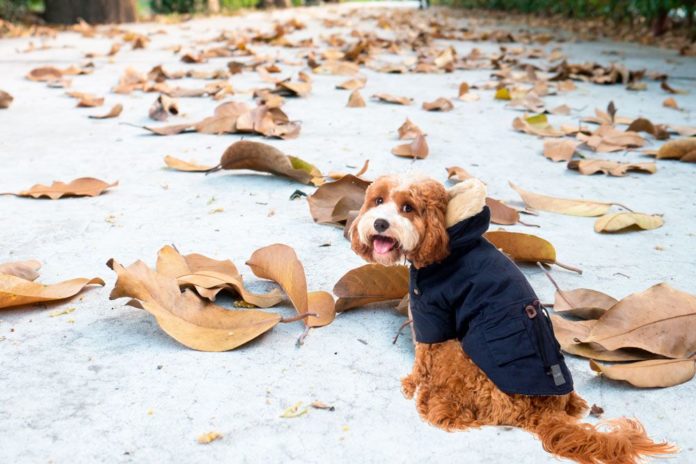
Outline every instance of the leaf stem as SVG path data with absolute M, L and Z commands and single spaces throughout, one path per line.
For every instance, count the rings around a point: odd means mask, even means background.
M 561 297 L 569 306 L 569 307 L 574 308 L 575 306 L 567 299 L 562 290 L 555 280 L 551 275 L 543 266 L 540 262 L 537 262 L 537 264 L 545 274 L 555 288 L 557 292 Z M 554 309 L 555 311 L 555 306 Z
M 304 331 L 303 332 L 298 338 L 296 342 L 296 346 L 297 348 L 301 347 L 304 343 L 304 341 L 308 334 L 311 328 L 310 326 L 306 326 Z
M 318 317 L 318 313 L 303 313 L 287 318 L 283 317 L 280 321 L 282 323 L 289 323 L 298 321 L 306 318 L 311 316 L 314 317 Z
M 554 264 L 558 265 L 560 267 L 582 275 L 583 271 L 580 269 L 576 267 L 569 265 L 556 261 L 554 261 Z
M 393 340 L 393 344 L 397 344 L 396 343 L 404 328 L 410 324 L 412 324 L 413 320 L 411 319 L 409 319 L 401 325 L 398 330 L 396 335 Z

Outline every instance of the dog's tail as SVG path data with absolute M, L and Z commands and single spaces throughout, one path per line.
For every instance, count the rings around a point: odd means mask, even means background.
M 678 451 L 677 447 L 667 442 L 656 443 L 648 437 L 641 423 L 635 419 L 623 418 L 605 421 L 596 425 L 581 423 L 566 415 L 554 415 L 543 418 L 532 430 L 539 436 L 545 450 L 558 456 L 574 460 L 579 463 L 586 464 L 633 464 L 640 461 L 643 457 L 659 455 L 672 454 Z

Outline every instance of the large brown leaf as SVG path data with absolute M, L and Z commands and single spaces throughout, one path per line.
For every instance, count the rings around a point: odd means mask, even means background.
M 12 275 L 29 281 L 33 281 L 37 279 L 39 275 L 38 271 L 42 264 L 36 260 L 29 260 L 27 261 L 23 261 L 11 262 L 0 264 L 0 274 Z
M 238 295 L 246 302 L 258 307 L 266 308 L 274 306 L 281 302 L 283 298 L 282 292 L 276 289 L 266 294 L 256 294 L 249 291 L 244 287 L 243 280 L 234 263 L 228 260 L 223 261 L 215 260 L 199 254 L 190 254 L 183 257 L 173 246 L 165 246 L 159 251 L 156 268 L 157 272 L 166 276 L 175 278 L 180 287 L 194 287 L 199 295 L 214 302 L 218 293 L 223 290 L 229 290 Z
M 621 300 L 604 314 L 593 328 L 588 336 L 580 341 L 598 343 L 608 350 L 615 350 L 621 348 L 637 348 L 666 357 L 683 358 L 696 354 L 696 296 L 673 288 L 662 282 L 642 292 L 635 293 Z
M 408 268 L 402 265 L 392 266 L 385 266 L 378 264 L 368 264 L 349 271 L 340 278 L 333 288 L 333 293 L 339 298 L 336 302 L 336 311 L 339 312 L 363 306 L 371 303 L 401 299 L 409 292 L 409 275 Z
M 7 195 L 11 195 L 36 198 L 47 197 L 53 200 L 68 197 L 81 197 L 88 196 L 93 197 L 101 194 L 106 190 L 119 184 L 118 181 L 111 184 L 95 178 L 78 178 L 67 184 L 56 180 L 52 185 L 48 186 L 37 184 L 33 186 L 28 190 L 17 193 L 4 193 Z
M 308 197 L 308 203 L 311 215 L 314 221 L 321 224 L 345 224 L 351 211 L 356 211 L 360 209 L 364 200 L 365 192 L 370 183 L 358 177 L 348 174 L 333 182 L 328 182 L 320 185 L 314 193 Z
M 695 361 L 692 359 L 660 359 L 656 360 L 649 360 L 631 363 L 610 365 L 602 364 L 590 360 L 590 365 L 593 370 L 600 373 L 609 379 L 625 381 L 636 387 L 645 388 L 657 388 L 673 386 L 686 382 L 693 378 L 696 372 Z
M 555 335 L 563 351 L 570 354 L 596 360 L 609 361 L 615 362 L 620 361 L 635 361 L 651 359 L 655 356 L 642 350 L 630 349 L 621 349 L 613 351 L 607 350 L 597 343 L 580 343 L 579 340 L 587 336 L 594 325 L 597 322 L 593 320 L 577 321 L 571 321 L 563 318 L 557 315 L 551 315 L 551 319 L 553 326 Z
M 270 173 L 291 178 L 305 184 L 315 183 L 321 183 L 321 172 L 314 166 L 298 158 L 286 155 L 273 146 L 254 141 L 238 141 L 229 146 L 222 155 L 219 165 L 213 168 L 209 172 L 224 169 L 229 170 L 246 169 Z
M 281 321 L 281 315 L 252 309 L 242 310 L 227 310 L 200 298 L 189 289 L 182 294 L 175 278 L 156 273 L 141 261 L 136 262 L 126 268 L 112 259 L 107 264 L 118 276 L 115 286 L 110 295 L 111 300 L 124 297 L 132 298 L 130 305 L 144 309 L 154 316 L 159 326 L 170 336 L 187 347 L 202 351 L 227 351 L 238 347 L 250 341 L 271 329 Z
M 274 244 L 255 251 L 247 262 L 256 276 L 277 282 L 283 289 L 300 315 L 310 313 L 316 314 L 318 316 L 308 316 L 305 320 L 305 324 L 309 327 L 319 327 L 331 323 L 335 317 L 335 309 L 333 297 L 325 291 L 307 292 L 306 278 L 303 266 L 292 247 L 282 244 Z
M 564 199 L 538 194 L 521 189 L 511 182 L 509 184 L 521 197 L 527 207 L 534 209 L 562 214 L 578 216 L 600 216 L 606 213 L 612 205 L 612 203 L 601 202 L 588 200 Z
M 548 139 L 544 141 L 543 152 L 544 156 L 553 161 L 569 161 L 575 153 L 579 144 L 579 142 L 573 140 L 559 139 Z
M 534 235 L 514 232 L 502 231 L 489 231 L 483 236 L 495 246 L 516 261 L 533 263 L 537 262 L 548 263 L 556 263 L 556 251 L 552 244 L 544 239 Z
M 696 138 L 692 137 L 690 138 L 680 139 L 667 142 L 661 146 L 657 153 L 657 159 L 678 159 L 684 162 L 696 162 Z
M 596 220 L 594 227 L 595 232 L 602 233 L 612 233 L 636 230 L 652 230 L 660 227 L 665 223 L 660 215 L 650 215 L 642 213 L 630 212 L 620 212 L 618 213 L 608 214 L 601 217 Z
M 85 286 L 90 285 L 104 285 L 104 281 L 99 278 L 77 278 L 54 284 L 49 285 L 45 285 L 13 275 L 7 274 L 0 274 L 0 308 L 5 308 L 45 302 L 61 300 L 71 297 L 82 291 Z

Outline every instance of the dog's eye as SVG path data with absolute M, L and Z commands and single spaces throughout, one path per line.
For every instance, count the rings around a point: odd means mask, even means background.
M 383 204 L 384 201 L 382 197 L 377 197 L 375 200 L 376 205 L 380 205 Z
M 413 211 L 413 207 L 410 204 L 406 203 L 408 204 L 404 204 L 401 209 L 405 213 L 409 213 Z

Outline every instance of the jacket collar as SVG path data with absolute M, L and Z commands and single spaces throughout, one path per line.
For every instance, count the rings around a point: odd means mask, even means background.
M 462 247 L 470 242 L 479 238 L 488 230 L 490 223 L 490 210 L 486 205 L 481 212 L 473 216 L 463 220 L 452 226 L 447 229 L 450 240 L 450 248 L 452 251 Z

